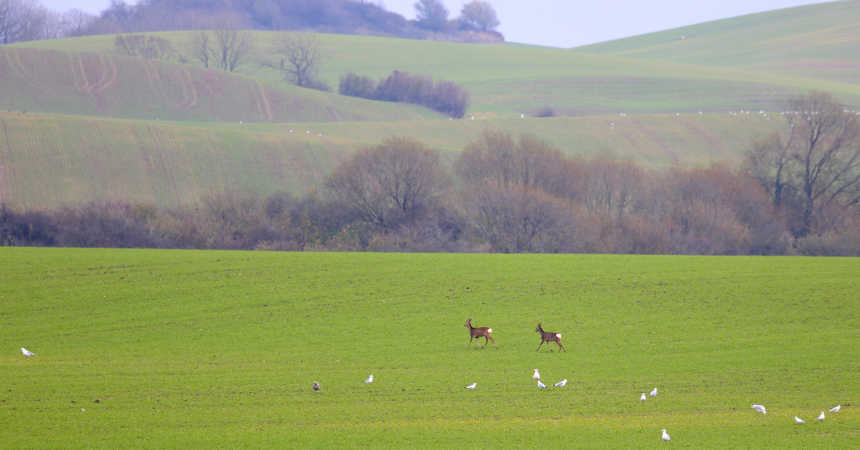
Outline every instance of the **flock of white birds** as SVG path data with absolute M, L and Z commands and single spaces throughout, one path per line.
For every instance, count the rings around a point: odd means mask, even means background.
M 542 381 L 538 368 L 535 368 L 532 377 L 537 383 L 538 389 L 545 389 L 548 387 Z M 767 414 L 766 407 L 759 404 L 752 404 L 751 408 L 764 415 Z M 32 357 L 37 355 L 21 346 L 21 353 L 26 357 Z M 671 442 L 671 438 L 666 429 L 662 429 L 662 440 Z M 568 381 L 566 378 L 552 385 L 556 387 L 565 387 Z M 371 373 L 363 382 L 369 384 L 374 383 L 374 375 Z M 827 410 L 832 413 L 838 413 L 841 409 L 841 404 Z M 794 416 L 795 424 L 806 424 L 805 420 L 797 416 Z M 658 394 L 658 388 L 654 387 L 647 396 L 656 397 Z M 474 390 L 477 386 L 477 381 L 465 386 L 465 389 Z M 316 391 L 320 391 L 320 386 L 318 382 L 314 381 L 311 387 Z M 816 420 L 821 421 L 825 420 L 825 412 L 822 410 Z M 640 401 L 646 401 L 647 397 L 645 391 L 640 394 Z

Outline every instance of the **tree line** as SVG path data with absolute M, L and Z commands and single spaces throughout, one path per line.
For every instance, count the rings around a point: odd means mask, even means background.
M 300 196 L 280 192 L 266 197 L 232 192 L 212 193 L 197 204 L 176 209 L 123 202 L 95 202 L 76 207 L 22 211 L 0 205 L 0 242 L 4 245 L 32 245 L 295 250 L 596 253 L 860 255 L 860 144 L 856 114 L 845 111 L 827 94 L 813 93 L 795 99 L 800 110 L 788 118 L 783 133 L 753 143 L 743 165 L 735 168 L 718 164 L 702 168 L 649 168 L 627 161 L 570 156 L 534 135 L 513 136 L 503 131 L 486 131 L 472 142 L 448 165 L 440 153 L 411 138 L 391 137 L 377 145 L 360 149 L 341 162 L 318 188 Z
M 98 34 L 121 34 L 160 31 L 220 29 L 297 30 L 311 30 L 319 32 L 383 35 L 418 39 L 447 37 L 456 40 L 477 40 L 481 35 L 483 40 L 504 41 L 503 36 L 494 30 L 499 24 L 495 11 L 488 2 L 475 0 L 464 5 L 459 17 L 449 20 L 447 10 L 439 0 L 421 0 L 415 3 L 417 20 L 408 20 L 399 14 L 386 10 L 381 4 L 360 0 L 160 0 L 140 0 L 132 4 L 122 0 L 112 0 L 109 6 L 96 16 L 74 9 L 61 13 L 48 10 L 37 0 L 0 0 L 0 45 L 14 42 Z

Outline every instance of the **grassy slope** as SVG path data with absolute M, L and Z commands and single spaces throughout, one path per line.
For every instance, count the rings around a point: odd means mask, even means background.
M 0 47 L 0 88 L 4 94 L 0 103 L 0 108 L 15 111 L 30 111 L 132 118 L 183 120 L 250 121 L 393 120 L 435 116 L 425 110 L 410 106 L 361 100 L 296 88 L 285 83 L 265 83 L 246 77 L 184 65 L 119 56 L 111 53 L 85 53 L 15 47 Z
M 344 154 L 392 135 L 411 136 L 443 151 L 453 161 L 457 152 L 486 129 L 504 129 L 514 134 L 533 133 L 543 137 L 570 154 L 590 156 L 608 155 L 614 158 L 637 160 L 655 166 L 672 164 L 701 165 L 716 161 L 734 161 L 740 148 L 776 123 L 757 115 L 733 117 L 727 114 L 704 114 L 629 116 L 598 116 L 575 118 L 485 120 L 465 121 L 432 120 L 387 122 L 340 122 L 279 124 L 197 123 L 113 119 L 93 117 L 10 113 L 0 112 L 0 200 L 24 207 L 49 207 L 89 200 L 118 199 L 172 206 L 191 203 L 210 193 L 224 190 L 245 191 L 266 195 L 279 190 L 301 193 L 318 184 Z
M 186 124 L 177 122 L 141 121 L 87 117 L 7 113 L 0 113 L 0 166 L 6 169 L 0 181 L 0 200 L 27 207 L 47 207 L 89 200 L 114 199 L 149 202 L 164 206 L 192 203 L 208 193 L 226 190 L 255 192 L 265 194 L 280 190 L 302 192 L 322 178 L 347 148 L 346 144 L 338 139 L 306 134 L 304 127 L 290 135 L 288 125 L 271 125 L 256 128 L 238 124 Z
M 0 194 L 13 203 L 40 206 L 123 194 L 165 205 L 188 201 L 240 179 L 242 187 L 264 194 L 280 188 L 300 193 L 325 173 L 343 152 L 396 135 L 413 136 L 443 150 L 458 150 L 485 128 L 535 133 L 570 153 L 631 158 L 651 164 L 705 164 L 717 160 L 734 161 L 751 139 L 772 130 L 776 122 L 758 116 L 741 120 L 726 113 L 730 110 L 777 110 L 787 95 L 812 89 L 827 90 L 849 105 L 860 105 L 860 69 L 853 66 L 857 35 L 847 32 L 857 21 L 840 8 L 857 8 L 857 2 L 819 5 L 694 26 L 684 30 L 694 38 L 672 43 L 673 30 L 575 51 L 518 45 L 474 45 L 339 35 L 319 36 L 329 56 L 320 75 L 335 86 L 340 75 L 349 71 L 380 77 L 398 69 L 458 81 L 471 90 L 475 121 L 449 121 L 420 108 L 360 100 L 289 87 L 265 63 L 272 63 L 282 33 L 255 32 L 255 49 L 237 77 L 188 65 L 146 62 L 114 55 L 112 35 L 27 43 L 0 48 L 0 84 L 6 108 L 153 118 L 208 121 L 220 118 L 234 123 L 195 123 L 187 127 L 161 121 L 121 121 L 50 115 L 24 120 L 14 113 L 3 113 L 9 145 L 0 145 Z M 768 67 L 791 62 L 787 53 L 800 47 L 820 65 L 835 65 L 837 55 L 847 54 L 840 67 L 855 77 L 832 76 L 832 72 L 775 72 Z M 520 111 L 532 111 L 546 104 L 578 117 L 519 121 Z M 324 132 L 325 137 L 304 144 L 283 133 L 297 121 L 311 121 L 303 126 Z M 165 169 L 153 170 L 138 149 L 159 148 Z M 161 33 L 188 55 L 191 33 Z M 240 126 L 237 122 L 269 119 L 288 123 Z M 105 89 L 99 81 L 112 79 L 112 66 L 118 67 L 116 80 Z M 206 86 L 218 86 L 219 96 L 209 95 Z M 770 66 L 753 66 L 751 59 Z M 809 27 L 827 28 L 818 34 Z
M 449 448 L 473 441 L 492 448 L 657 448 L 661 428 L 668 428 L 675 446 L 690 448 L 849 448 L 860 427 L 860 369 L 856 356 L 860 325 L 856 303 L 858 259 L 620 256 L 328 254 L 4 248 L 0 250 L 0 342 L 6 343 L 0 355 L 0 440 L 8 447 L 307 447 L 381 446 Z M 465 318 L 493 327 L 498 348 L 468 348 Z M 537 351 L 536 322 L 563 333 L 568 353 Z M 539 392 L 530 377 L 537 366 L 547 382 L 570 379 L 566 388 Z M 820 424 L 810 418 L 840 402 L 844 408 Z M 638 394 L 656 386 L 661 394 L 641 404 Z M 767 405 L 765 417 L 748 408 L 752 402 Z M 26 360 L 18 350 L 22 345 L 39 354 Z M 806 426 L 793 425 L 794 414 L 808 419 Z M 360 382 L 371 372 L 377 377 L 371 386 Z M 318 394 L 309 389 L 314 379 L 324 387 Z M 476 380 L 479 388 L 472 392 L 462 387 Z
M 716 67 L 740 67 L 773 73 L 787 73 L 816 78 L 838 80 L 856 84 L 860 69 L 860 1 L 855 0 L 805 6 L 743 16 L 581 47 L 576 51 L 640 59 L 672 61 Z
M 472 94 L 471 112 L 486 117 L 512 117 L 550 105 L 565 113 L 587 114 L 625 111 L 641 113 L 687 111 L 725 111 L 733 109 L 778 109 L 786 96 L 816 87 L 832 92 L 849 104 L 860 105 L 860 87 L 851 81 L 823 80 L 818 77 L 779 73 L 759 73 L 743 67 L 726 67 L 718 68 L 686 63 L 638 59 L 513 44 L 499 45 L 466 44 L 342 35 L 320 35 L 320 42 L 327 56 L 320 76 L 336 88 L 339 77 L 348 71 L 381 78 L 396 69 L 425 74 L 462 83 Z M 275 62 L 278 43 L 286 33 L 279 32 L 254 32 L 255 48 L 241 74 L 274 84 L 280 82 L 280 72 L 263 65 Z M 112 52 L 112 35 L 82 38 L 19 44 L 23 46 L 73 51 Z M 191 33 L 175 32 L 160 34 L 175 43 L 179 50 L 189 55 Z

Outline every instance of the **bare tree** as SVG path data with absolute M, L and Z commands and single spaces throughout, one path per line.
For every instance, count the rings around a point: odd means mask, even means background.
M 477 139 L 469 144 L 455 163 L 455 170 L 466 183 L 475 183 L 488 182 L 500 187 L 515 185 L 523 186 L 526 190 L 536 188 L 561 197 L 568 196 L 571 191 L 569 183 L 575 181 L 567 177 L 567 162 L 559 150 L 534 136 L 526 134 L 515 140 L 508 133 L 501 131 L 486 131 Z
M 170 60 L 177 54 L 169 40 L 152 35 L 117 35 L 114 40 L 115 49 L 119 52 L 128 56 L 136 56 L 151 59 L 161 59 Z
M 460 19 L 461 24 L 467 28 L 485 32 L 494 30 L 500 23 L 497 17 L 496 12 L 492 6 L 488 2 L 476 0 L 473 0 L 462 7 Z
M 46 24 L 48 20 L 48 12 L 34 0 L 0 0 L 0 44 L 7 44 L 15 42 L 42 39 L 46 34 Z
M 528 190 L 522 185 L 501 186 L 489 183 L 471 185 L 465 189 L 464 202 L 472 226 L 480 237 L 488 243 L 491 251 L 505 253 L 562 251 L 571 249 L 566 235 L 571 235 L 573 231 L 573 216 L 564 201 L 539 190 Z
M 442 167 L 438 152 L 428 148 L 419 142 L 408 138 L 392 137 L 377 146 L 361 150 L 339 166 L 327 180 L 326 185 L 336 201 L 352 211 L 361 220 L 381 229 L 391 229 L 401 224 L 416 220 L 429 209 L 447 185 L 447 176 Z
M 68 36 L 70 37 L 82 35 L 89 26 L 96 20 L 95 16 L 87 13 L 79 9 L 72 9 L 60 14 L 59 22 L 60 36 Z
M 860 142 L 856 115 L 846 111 L 845 107 L 828 94 L 821 92 L 814 92 L 789 101 L 790 109 L 798 112 L 789 116 L 788 122 L 791 129 L 796 129 L 799 136 L 791 156 L 796 163 L 799 187 L 803 197 L 802 228 L 799 235 L 805 235 L 812 231 L 818 214 L 832 205 L 837 204 L 844 207 L 855 207 L 860 201 Z
M 770 195 L 773 205 L 778 208 L 782 206 L 784 197 L 792 187 L 789 183 L 789 166 L 791 162 L 789 151 L 797 135 L 794 127 L 790 127 L 790 131 L 787 140 L 783 140 L 782 136 L 777 132 L 772 133 L 764 138 L 754 141 L 750 150 L 746 152 L 744 164 L 744 171 L 754 178 Z
M 248 55 L 252 47 L 252 35 L 248 32 L 230 28 L 222 28 L 214 31 L 214 65 L 219 68 L 232 73 Z
M 280 67 L 285 78 L 302 87 L 309 87 L 313 85 L 324 55 L 318 40 L 314 34 L 308 33 L 289 33 L 281 45 L 280 53 L 284 55 L 281 61 Z
M 828 216 L 860 205 L 860 126 L 855 115 L 828 94 L 821 92 L 812 92 L 790 99 L 786 119 L 786 131 L 756 142 L 747 154 L 745 163 L 748 171 L 770 194 L 775 206 L 791 208 L 797 222 L 793 230 L 796 237 L 803 237 L 813 232 L 820 233 L 828 231 L 825 224 L 832 220 Z
M 414 5 L 416 12 L 416 20 L 419 26 L 423 28 L 435 31 L 443 30 L 446 26 L 449 12 L 440 0 L 418 0 Z
M 213 58 L 214 50 L 211 46 L 209 32 L 205 31 L 198 31 L 193 35 L 192 42 L 192 51 L 193 57 L 201 62 L 205 68 L 209 68 L 211 59 Z

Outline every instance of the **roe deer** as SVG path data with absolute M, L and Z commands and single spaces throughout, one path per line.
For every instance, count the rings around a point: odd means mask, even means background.
M 543 330 L 540 323 L 539 323 L 535 331 L 541 333 L 541 341 L 537 349 L 538 352 L 543 343 L 555 342 L 561 350 L 566 351 L 561 342 L 561 333 L 553 332 L 547 332 Z
M 469 344 L 472 344 L 473 339 L 477 339 L 481 337 L 485 337 L 485 347 L 489 341 L 493 341 L 495 346 L 495 342 L 491 335 L 492 331 L 492 328 L 484 327 L 472 327 L 471 322 L 471 318 L 468 318 L 464 326 L 469 328 L 470 334 L 470 340 Z

